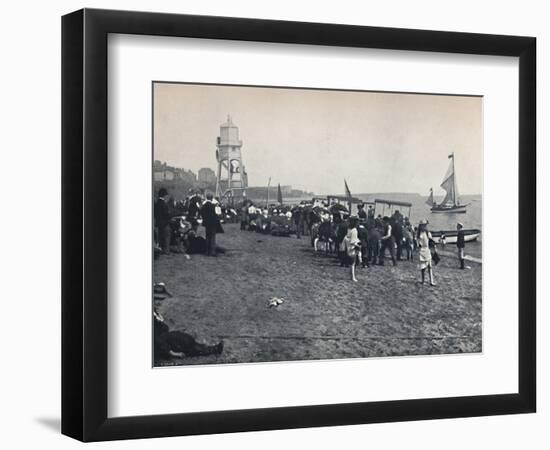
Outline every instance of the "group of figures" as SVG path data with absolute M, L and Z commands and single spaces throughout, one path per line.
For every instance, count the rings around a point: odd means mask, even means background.
M 188 259 L 190 254 L 204 254 L 215 257 L 226 250 L 216 243 L 216 235 L 224 232 L 222 224 L 224 222 L 235 220 L 237 216 L 236 211 L 223 205 L 211 193 L 204 196 L 198 193 L 194 193 L 183 200 L 176 201 L 168 195 L 168 191 L 164 188 L 160 188 L 154 208 L 154 252 L 155 258 L 162 254 L 167 255 L 171 253 L 183 253 Z M 199 225 L 203 225 L 205 230 L 205 238 L 199 235 Z
M 427 271 L 429 279 L 430 286 L 435 286 L 433 267 L 439 262 L 440 258 L 436 248 L 436 244 L 428 228 L 429 223 L 426 219 L 421 220 L 417 226 L 413 226 L 408 217 L 404 217 L 397 209 L 391 217 L 378 215 L 375 219 L 372 208 L 365 212 L 364 205 L 360 204 L 356 215 L 351 215 L 342 210 L 331 215 L 322 213 L 320 222 L 313 225 L 310 230 L 311 244 L 317 252 L 322 245 L 326 253 L 338 255 L 341 266 L 350 267 L 351 279 L 356 282 L 356 267 L 384 266 L 387 253 L 395 267 L 400 260 L 413 261 L 417 252 L 421 276 L 420 283 L 424 285 Z M 458 256 L 461 269 L 469 268 L 464 264 L 464 254 L 465 240 L 462 223 L 457 223 L 457 242 Z M 444 235 L 440 242 L 445 240 Z
M 225 253 L 224 249 L 216 244 L 216 234 L 224 232 L 222 225 L 223 218 L 236 216 L 235 212 L 230 211 L 220 205 L 219 201 L 209 194 L 204 197 L 198 193 L 191 194 L 185 200 L 175 201 L 173 197 L 169 197 L 167 189 L 161 188 L 154 206 L 154 254 L 156 259 L 161 255 L 169 255 L 173 253 L 183 254 L 185 258 L 190 259 L 189 255 L 201 253 L 209 256 L 216 256 L 220 253 Z M 195 357 L 222 354 L 224 345 L 223 341 L 211 345 L 199 342 L 191 335 L 182 330 L 171 330 L 161 313 L 154 306 L 153 313 L 154 347 L 154 355 L 155 365 L 174 358 Z M 163 283 L 155 283 L 154 288 L 154 302 L 162 301 L 171 295 L 166 289 Z M 205 227 L 205 237 L 201 236 L 199 232 L 200 223 Z
M 412 261 L 417 253 L 421 272 L 421 283 L 425 283 L 425 275 L 428 271 L 430 285 L 435 286 L 433 267 L 439 260 L 436 245 L 428 228 L 428 220 L 421 220 L 416 227 L 396 209 L 391 216 L 375 216 L 375 211 L 370 205 L 367 210 L 364 204 L 357 205 L 357 214 L 351 214 L 346 207 L 338 203 L 330 205 L 325 204 L 317 205 L 304 201 L 297 205 L 270 205 L 262 208 L 246 198 L 237 210 L 222 204 L 211 193 L 204 196 L 198 193 L 191 194 L 181 202 L 168 197 L 167 189 L 161 188 L 154 208 L 155 226 L 155 256 L 172 252 L 183 253 L 188 259 L 190 254 L 205 254 L 213 257 L 226 251 L 216 243 L 216 234 L 223 233 L 222 223 L 240 221 L 240 229 L 276 236 L 288 236 L 295 234 L 299 240 L 305 235 L 310 237 L 311 245 L 317 253 L 323 246 L 325 253 L 337 256 L 342 266 L 351 267 L 351 280 L 356 281 L 355 267 L 384 266 L 388 254 L 394 266 L 401 260 Z M 465 269 L 463 225 L 458 223 L 457 244 L 460 268 Z M 199 224 L 205 227 L 205 238 L 199 235 Z
M 315 206 L 306 202 L 293 206 L 273 205 L 263 208 L 257 206 L 251 201 L 244 201 L 240 209 L 240 229 L 278 236 L 289 236 L 294 233 L 298 239 L 305 235 L 310 237 L 311 245 L 317 253 L 323 247 L 325 254 L 332 254 L 338 257 L 341 265 L 350 268 L 352 281 L 357 281 L 355 274 L 356 267 L 384 266 L 388 254 L 394 266 L 401 260 L 410 261 L 418 254 L 421 277 L 420 283 L 424 285 L 427 271 L 430 285 L 435 286 L 433 268 L 439 261 L 436 245 L 428 228 L 428 220 L 422 220 L 415 226 L 397 210 L 390 216 L 375 216 L 374 208 L 369 205 L 367 210 L 364 204 L 358 204 L 356 215 L 350 215 L 347 208 L 338 203 L 331 205 L 324 204 Z M 464 264 L 464 235 L 462 231 L 463 225 L 458 223 L 457 246 L 461 269 L 467 268 Z M 445 239 L 444 234 L 440 241 L 444 244 Z
M 222 204 L 211 194 L 204 195 L 193 193 L 182 201 L 173 201 L 166 189 L 160 188 L 154 209 L 155 258 L 173 253 L 181 253 L 189 260 L 191 254 L 204 254 L 208 256 L 215 256 L 226 251 L 216 243 L 216 234 L 224 232 L 222 223 L 240 222 L 240 230 L 278 236 L 295 236 L 299 239 L 308 235 L 312 249 L 337 258 L 341 266 L 349 268 L 352 281 L 356 282 L 356 267 L 368 268 L 376 266 L 384 266 L 388 256 L 394 267 L 401 261 L 414 261 L 417 254 L 421 276 L 419 283 L 425 284 L 426 272 L 430 286 L 436 286 L 433 269 L 439 260 L 436 245 L 428 228 L 428 220 L 422 220 L 414 227 L 409 219 L 396 210 L 391 216 L 375 216 L 374 208 L 358 204 L 356 214 L 350 214 L 349 209 L 337 203 L 332 205 L 303 202 L 298 205 L 272 205 L 261 208 L 246 198 L 237 209 Z M 155 335 L 155 360 L 160 361 L 174 357 L 217 355 L 223 351 L 223 342 L 213 345 L 198 343 L 191 335 L 179 330 L 170 330 L 161 314 L 155 308 L 153 316 Z M 465 242 L 462 223 L 458 223 L 456 242 L 461 269 L 469 268 L 464 264 L 464 252 Z M 204 227 L 204 238 L 199 230 L 200 224 Z M 162 300 L 156 295 L 164 295 L 155 291 L 155 300 Z
M 326 214 L 321 215 L 321 221 L 315 224 L 311 229 L 311 243 L 316 252 L 323 246 L 326 253 L 337 255 L 342 266 L 350 267 L 352 281 L 357 281 L 355 274 L 356 266 L 366 267 L 379 266 L 384 266 L 388 254 L 394 266 L 401 260 L 412 261 L 416 252 L 419 252 L 421 261 L 425 263 L 422 273 L 427 269 L 430 274 L 430 283 L 435 286 L 433 279 L 432 257 L 435 253 L 435 245 L 427 228 L 427 222 L 423 221 L 417 227 L 413 227 L 408 217 L 404 217 L 397 209 L 391 217 L 379 215 L 375 218 L 373 209 L 365 210 L 364 205 L 360 204 L 356 215 L 350 215 L 347 211 L 341 210 L 330 215 Z

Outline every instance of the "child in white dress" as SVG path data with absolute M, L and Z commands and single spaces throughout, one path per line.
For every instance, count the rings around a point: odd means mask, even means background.
M 427 220 L 421 220 L 418 229 L 417 239 L 419 248 L 419 256 L 421 275 L 421 284 L 424 284 L 425 280 L 425 275 L 426 269 L 428 270 L 430 285 L 435 287 L 433 272 L 431 251 L 429 246 L 432 236 L 427 227 Z
M 345 258 L 351 269 L 351 277 L 352 281 L 357 282 L 355 274 L 355 269 L 357 260 L 359 257 L 359 263 L 361 263 L 360 241 L 358 235 L 358 231 L 357 227 L 359 222 L 357 217 L 351 217 L 349 222 L 348 231 L 342 243 L 346 253 Z

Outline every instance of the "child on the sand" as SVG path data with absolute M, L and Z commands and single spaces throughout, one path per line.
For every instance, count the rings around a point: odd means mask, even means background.
M 419 225 L 417 234 L 417 238 L 419 249 L 419 255 L 421 274 L 421 284 L 424 284 L 425 280 L 425 275 L 426 269 L 428 270 L 430 285 L 435 286 L 433 274 L 432 261 L 431 251 L 429 245 L 432 238 L 431 234 L 428 230 L 427 226 L 428 224 L 427 220 L 421 220 Z
M 357 259 L 359 259 L 359 263 L 361 263 L 360 241 L 358 235 L 358 219 L 356 216 L 352 216 L 349 221 L 348 230 L 343 242 L 344 244 L 346 255 L 345 254 L 346 262 L 350 265 L 351 271 L 351 277 L 352 281 L 356 282 L 358 281 L 355 276 L 355 270 Z

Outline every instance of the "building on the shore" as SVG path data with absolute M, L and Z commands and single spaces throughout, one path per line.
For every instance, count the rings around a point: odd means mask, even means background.
M 217 138 L 216 145 L 217 172 L 216 183 L 216 196 L 222 196 L 229 195 L 233 196 L 238 195 L 248 187 L 248 178 L 242 158 L 242 142 L 239 138 L 239 129 L 232 121 L 231 116 L 228 115 L 227 121 L 220 126 L 220 134 Z
M 178 168 L 167 165 L 167 163 L 155 160 L 153 164 L 153 177 L 154 181 L 182 181 L 193 184 L 197 182 L 197 178 L 194 172 L 180 168 Z
M 215 185 L 216 183 L 217 178 L 215 173 L 213 169 L 207 168 L 202 168 L 198 170 L 198 180 L 199 184 L 204 185 Z

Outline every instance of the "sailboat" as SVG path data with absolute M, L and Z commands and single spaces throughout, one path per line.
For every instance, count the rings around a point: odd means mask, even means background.
M 426 203 L 431 206 L 431 212 L 436 213 L 466 213 L 466 208 L 469 204 L 460 204 L 454 161 L 454 153 L 451 153 L 448 157 L 451 161 L 448 169 L 440 186 L 446 191 L 446 195 L 442 202 L 438 204 L 434 202 L 433 195 L 433 189 L 430 189 L 430 194 Z

